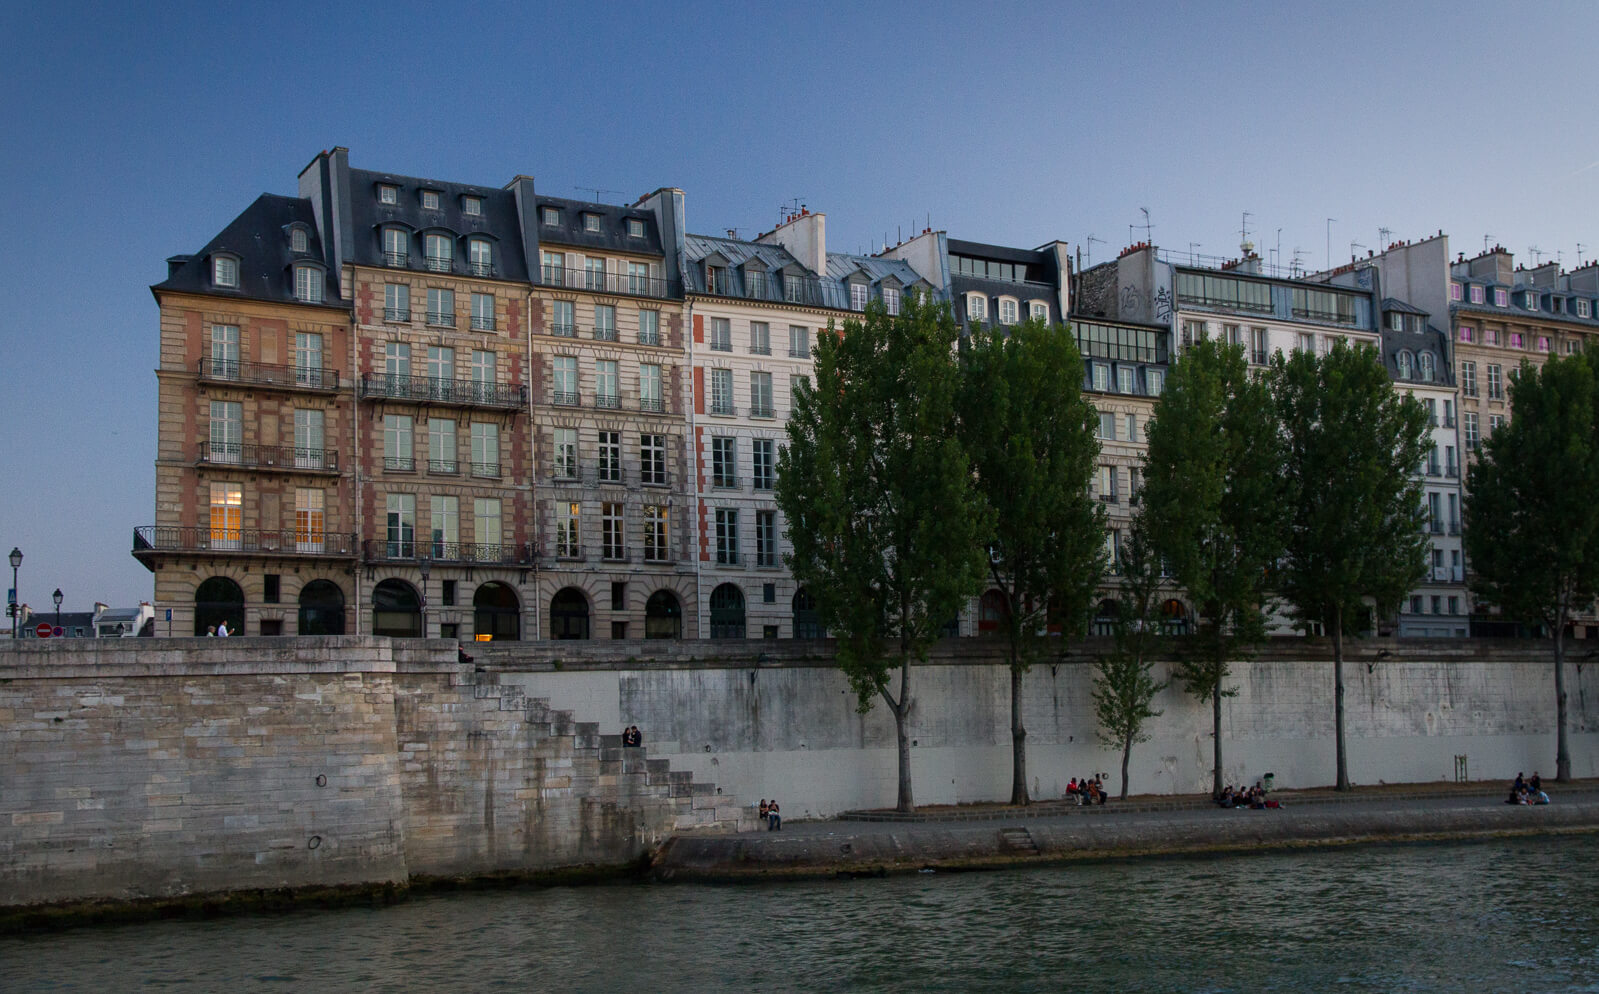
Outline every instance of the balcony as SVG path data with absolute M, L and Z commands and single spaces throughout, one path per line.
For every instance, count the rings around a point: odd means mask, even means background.
M 339 470 L 337 450 L 292 446 L 271 446 L 252 444 L 201 442 L 198 447 L 195 463 L 196 467 L 234 467 L 262 471 L 337 474 Z
M 752 342 L 749 348 L 749 353 L 755 355 L 771 355 L 771 350 L 769 344 L 765 343 L 756 343 Z
M 561 337 L 576 338 L 576 328 L 574 323 L 568 322 L 557 322 L 550 325 L 550 334 L 557 337 Z
M 411 312 L 409 308 L 389 307 L 384 307 L 384 321 L 392 323 L 408 323 L 411 319 Z
M 408 253 L 404 252 L 394 252 L 390 251 L 383 253 L 384 261 L 385 265 L 392 268 L 407 268 L 409 263 Z
M 541 286 L 585 290 L 620 295 L 661 299 L 679 295 L 677 281 L 652 278 L 640 275 L 569 269 L 563 266 L 545 266 L 538 269 L 538 281 Z
M 710 413 L 714 415 L 729 416 L 736 416 L 736 407 L 730 402 L 713 401 L 710 407 Z
M 602 326 L 596 325 L 593 332 L 593 340 L 607 342 L 615 342 L 619 340 L 616 329 L 612 326 Z
M 580 402 L 580 396 L 579 392 L 572 390 L 563 390 L 557 389 L 552 392 L 552 404 L 559 406 L 579 406 Z
M 811 359 L 811 353 L 809 347 L 798 347 L 791 345 L 788 354 L 790 358 Z
M 1457 420 L 1455 416 L 1451 414 L 1452 415 L 1446 415 L 1443 420 L 1444 427 L 1453 428 L 1457 426 Z
M 1449 568 L 1445 566 L 1434 566 L 1430 568 L 1431 579 L 1435 582 L 1447 582 L 1449 579 Z
M 759 404 L 751 407 L 749 414 L 750 418 L 773 418 L 775 414 L 772 404 Z
M 1442 522 L 1435 520 L 1430 522 L 1429 521 L 1428 529 L 1431 535 L 1441 535 L 1444 531 L 1444 527 Z
M 1444 474 L 1446 478 L 1458 478 L 1459 474 L 1458 466 L 1451 464 L 1446 466 L 1445 465 Z
M 456 460 L 436 460 L 430 459 L 427 463 L 427 472 L 431 475 L 459 475 L 459 464 Z
M 362 542 L 363 560 L 367 562 L 412 562 L 424 557 L 436 563 L 498 565 L 524 567 L 533 565 L 534 553 L 531 543 L 513 544 L 488 544 L 418 540 L 388 541 L 380 539 L 369 539 Z
M 474 331 L 487 331 L 491 332 L 496 330 L 496 318 L 492 315 L 473 315 L 470 319 L 470 329 Z
M 246 384 L 300 391 L 333 392 L 340 388 L 339 371 L 330 368 L 294 365 L 281 365 L 203 358 L 198 361 L 198 378 L 204 382 Z
M 1461 533 L 1461 527 L 1459 521 L 1451 521 L 1448 526 L 1448 534 L 1454 536 L 1459 536 Z
M 415 461 L 414 457 L 386 456 L 383 459 L 383 469 L 387 472 L 397 472 L 410 473 L 415 472 Z
M 469 262 L 469 270 L 472 275 L 478 277 L 489 278 L 494 276 L 494 271 L 492 263 L 480 261 Z
M 354 559 L 355 536 L 351 534 L 294 529 L 268 530 L 216 527 L 169 526 L 150 525 L 135 528 L 133 554 L 142 561 L 158 553 L 199 553 L 214 556 L 221 553 L 230 556 L 297 556 Z
M 450 257 L 430 256 L 425 257 L 425 267 L 429 272 L 443 273 L 447 273 L 451 271 L 453 261 Z
M 1101 502 L 1114 505 L 1119 503 L 1119 497 L 1116 493 L 1100 494 L 1098 498 Z
M 381 399 L 450 406 L 513 409 L 524 407 L 527 402 L 527 389 L 524 385 L 375 373 L 361 375 L 360 396 L 364 399 Z
M 1265 366 L 1269 360 L 1268 351 L 1260 349 L 1255 349 L 1251 351 L 1251 362 L 1255 365 Z
M 595 397 L 595 406 L 599 408 L 612 409 L 620 409 L 621 405 L 621 401 L 619 395 L 613 393 L 609 394 L 597 394 Z
M 713 337 L 709 344 L 709 348 L 714 351 L 731 352 L 732 350 L 731 338 L 717 338 Z
M 426 316 L 428 325 L 439 327 L 454 328 L 456 325 L 456 316 L 454 312 L 428 311 Z
M 501 478 L 501 464 L 497 462 L 470 462 L 470 476 L 479 478 L 496 479 Z
M 639 401 L 639 409 L 642 412 L 657 413 L 663 413 L 665 409 L 663 400 L 658 397 L 641 397 Z

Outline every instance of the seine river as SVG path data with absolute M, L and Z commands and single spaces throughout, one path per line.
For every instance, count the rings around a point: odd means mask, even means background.
M 0 939 L 0 988 L 7 992 L 68 991 L 589 991 L 628 994 L 662 991 L 1234 991 L 1599 991 L 1599 836 L 1456 845 L 1377 847 L 1211 859 L 1183 858 L 997 872 L 753 886 L 644 885 L 486 891 L 425 897 L 392 907 L 99 927 Z

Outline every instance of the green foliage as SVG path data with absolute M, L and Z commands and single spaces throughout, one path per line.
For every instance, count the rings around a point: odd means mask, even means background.
M 1132 745 L 1148 739 L 1143 730 L 1148 721 L 1164 713 L 1151 707 L 1154 697 L 1168 686 L 1170 681 L 1156 681 L 1151 670 L 1162 640 L 1160 560 L 1145 538 L 1145 529 L 1141 515 L 1135 520 L 1122 547 L 1122 580 L 1115 623 L 1113 652 L 1096 661 L 1092 693 L 1100 737 L 1105 744 L 1121 748 L 1123 754 L 1121 795 L 1125 798 L 1128 788 L 1128 764 Z
M 1427 413 L 1418 401 L 1395 391 L 1389 373 L 1376 349 L 1339 342 L 1323 357 L 1306 351 L 1274 359 L 1272 385 L 1285 442 L 1282 507 L 1288 521 L 1283 560 L 1273 578 L 1275 592 L 1287 601 L 1302 628 L 1317 623 L 1341 633 L 1357 631 L 1368 614 L 1363 600 L 1372 598 L 1380 616 L 1390 615 L 1425 574 L 1428 542 L 1424 532 L 1423 486 L 1415 474 L 1431 444 Z

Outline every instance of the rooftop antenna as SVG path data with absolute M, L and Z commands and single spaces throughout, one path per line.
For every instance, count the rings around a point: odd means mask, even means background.
M 1250 244 L 1252 250 L 1252 244 L 1249 237 L 1249 220 L 1252 216 L 1252 213 L 1248 211 L 1242 211 L 1240 234 L 1241 238 L 1241 244 Z
M 1293 256 L 1291 261 L 1290 274 L 1291 278 L 1297 276 L 1301 269 L 1301 263 L 1302 249 L 1297 246 L 1293 250 Z
M 1368 247 L 1357 241 L 1351 240 L 1350 245 L 1350 253 L 1352 261 L 1354 261 L 1356 257 L 1356 248 L 1363 249 Z
M 1535 269 L 1540 263 L 1541 256 L 1545 254 L 1541 249 L 1536 246 L 1529 245 L 1528 251 L 1532 258 Z
M 1576 246 L 1577 250 L 1578 264 L 1580 268 L 1583 264 L 1583 252 L 1585 247 L 1582 243 L 1578 242 Z
M 1194 242 L 1189 242 L 1189 265 L 1197 265 L 1196 261 L 1197 257 L 1196 248 L 1202 247 L 1202 243 Z
M 1096 242 L 1103 244 L 1108 244 L 1105 240 L 1099 239 L 1091 233 L 1087 237 L 1086 241 L 1088 264 L 1092 265 L 1092 245 Z
M 1557 250 L 1556 254 L 1557 258 L 1557 267 L 1563 272 L 1563 250 Z
M 1492 238 L 1491 234 L 1484 234 L 1484 254 L 1488 253 L 1490 240 Z
M 1386 227 L 1379 227 L 1379 251 L 1386 251 L 1390 243 L 1390 238 L 1393 230 Z
M 1276 246 L 1273 250 L 1274 261 L 1273 266 L 1280 270 L 1281 260 L 1281 235 L 1282 227 L 1276 228 Z
M 1326 220 L 1326 251 L 1327 267 L 1329 270 L 1333 269 L 1330 258 L 1330 232 L 1331 224 L 1336 222 L 1337 219 L 1328 217 Z
M 604 202 L 606 193 L 612 195 L 618 198 L 626 198 L 625 191 L 583 186 L 575 186 L 573 189 L 580 193 L 594 193 L 590 202 L 597 203 Z
M 1146 207 L 1139 208 L 1144 218 L 1144 223 L 1142 226 L 1145 232 L 1144 243 L 1149 244 L 1153 242 L 1151 236 L 1153 225 L 1150 220 L 1150 210 Z
M 778 225 L 780 226 L 799 214 L 804 208 L 803 197 L 795 196 L 778 206 L 779 214 Z
M 738 239 L 738 228 L 726 228 L 726 234 L 729 239 Z

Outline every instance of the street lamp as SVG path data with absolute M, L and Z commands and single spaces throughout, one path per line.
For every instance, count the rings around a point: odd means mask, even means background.
M 427 635 L 427 619 L 426 615 L 427 601 L 427 588 L 428 580 L 431 570 L 431 559 L 425 555 L 419 558 L 419 567 L 422 583 L 420 597 L 421 629 L 421 637 L 425 639 Z
M 9 561 L 13 568 L 13 582 L 11 599 L 9 608 L 13 623 L 13 639 L 19 638 L 18 630 L 20 622 L 17 574 L 24 557 L 19 548 L 14 547 L 9 554 Z
M 51 596 L 55 606 L 55 628 L 61 628 L 60 614 L 60 610 L 63 599 L 62 592 L 58 586 Z

